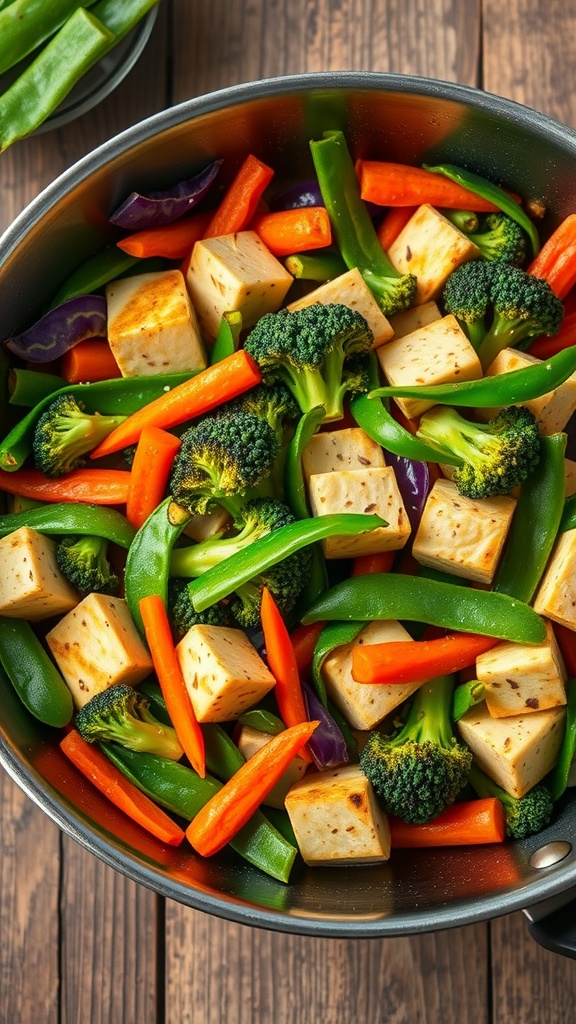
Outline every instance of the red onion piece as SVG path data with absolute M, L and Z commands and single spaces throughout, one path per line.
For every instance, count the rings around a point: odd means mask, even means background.
M 387 450 L 386 455 L 386 461 L 394 470 L 398 486 L 413 530 L 417 529 L 430 488 L 430 474 L 428 464 L 426 463 L 395 455 Z
M 82 341 L 97 337 L 107 337 L 107 309 L 105 296 L 96 295 L 83 295 L 69 299 L 48 312 L 29 328 L 20 334 L 5 340 L 4 345 L 14 354 L 27 361 L 34 363 L 45 363 L 57 359 L 70 349 Z
M 325 206 L 317 179 L 309 179 L 290 184 L 276 195 L 271 203 L 271 207 L 274 211 L 310 207 Z M 382 215 L 382 208 L 367 201 L 366 206 L 371 217 L 374 218 Z
M 301 683 L 308 714 L 309 720 L 321 722 L 307 744 L 316 766 L 319 771 L 349 763 L 349 757 L 344 736 L 333 718 L 319 700 L 313 691 L 306 683 Z
M 110 222 L 114 225 L 130 231 L 135 231 L 166 226 L 192 210 L 204 197 L 210 188 L 222 164 L 223 160 L 215 160 L 195 176 L 175 184 L 168 188 L 143 194 L 132 192 L 110 217 Z

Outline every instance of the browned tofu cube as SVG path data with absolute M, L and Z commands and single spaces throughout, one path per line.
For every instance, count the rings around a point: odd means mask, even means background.
M 70 584 L 58 568 L 55 555 L 55 542 L 50 538 L 27 527 L 22 527 L 0 539 L 0 556 L 4 568 L 0 578 L 0 615 L 36 621 L 66 613 L 76 605 L 80 599 L 78 592 Z
M 334 472 L 341 470 L 354 471 L 385 466 L 385 457 L 382 447 L 374 441 L 359 426 L 331 431 L 320 431 L 311 438 L 302 453 L 302 463 L 304 475 L 307 481 L 314 474 Z
M 401 497 L 392 467 L 315 474 L 310 477 L 309 486 L 310 505 L 314 516 L 345 512 L 379 515 L 389 525 L 351 536 L 335 536 L 325 539 L 322 543 L 326 559 L 341 558 L 401 549 L 405 544 L 411 532 L 409 519 Z
M 365 318 L 374 338 L 373 345 L 376 347 L 390 340 L 393 334 L 393 330 L 388 320 L 381 310 L 358 269 L 354 268 L 314 289 L 306 295 L 288 304 L 287 309 L 292 310 L 300 309 L 318 302 L 325 304 L 335 303 L 345 305 L 358 312 Z
M 534 601 L 534 608 L 540 614 L 572 630 L 576 630 L 576 528 L 559 534 L 556 543 L 542 579 Z
M 566 670 L 550 623 L 546 623 L 547 638 L 542 644 L 522 644 L 510 642 L 502 642 L 478 657 L 476 663 L 477 678 L 484 683 L 487 707 L 492 717 L 504 717 L 535 712 L 566 704 Z
M 436 298 L 440 293 L 449 275 L 463 263 L 480 256 L 480 249 L 449 220 L 435 208 L 424 203 L 415 212 L 389 249 L 388 255 L 394 267 L 402 274 L 412 273 L 417 279 L 417 290 L 414 304 L 419 305 Z
M 541 433 L 546 436 L 563 431 L 572 415 L 576 410 L 576 374 L 573 374 L 555 390 L 535 399 L 523 403 L 535 416 Z M 543 362 L 527 353 L 511 348 L 506 348 L 499 353 L 486 370 L 486 376 L 494 376 Z M 500 408 L 485 408 L 477 410 L 478 419 L 487 421 L 497 414 Z

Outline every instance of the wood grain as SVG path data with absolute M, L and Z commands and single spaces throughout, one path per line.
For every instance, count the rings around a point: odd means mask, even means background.
M 576 968 L 573 961 L 544 950 L 528 937 L 524 915 L 517 913 L 492 922 L 490 926 L 491 932 L 492 983 L 493 999 L 493 1024 L 568 1024 L 576 1019 Z

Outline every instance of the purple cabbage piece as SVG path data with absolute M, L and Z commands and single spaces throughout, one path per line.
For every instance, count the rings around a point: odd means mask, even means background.
M 133 191 L 128 197 L 114 212 L 109 219 L 113 225 L 130 231 L 135 231 L 166 226 L 192 210 L 206 195 L 217 175 L 223 161 L 215 160 L 196 175 L 163 190 L 151 191 L 145 195 Z
M 417 529 L 430 488 L 430 475 L 429 468 L 427 463 L 396 455 L 386 451 L 386 462 L 394 469 L 397 482 L 408 517 L 413 530 Z
M 48 312 L 29 328 L 20 334 L 5 340 L 4 344 L 12 353 L 27 361 L 34 363 L 46 363 L 57 359 L 80 342 L 92 338 L 107 336 L 107 309 L 105 297 L 98 295 L 83 295 L 69 299 Z
M 313 691 L 306 683 L 302 683 L 302 689 L 310 721 L 319 721 L 320 723 L 311 737 L 307 745 L 314 760 L 317 769 L 321 771 L 348 763 L 349 757 L 345 740 L 340 728 Z
M 304 207 L 321 207 L 325 206 L 318 182 L 315 178 L 290 184 L 276 195 L 271 205 L 273 210 L 277 211 L 281 210 L 296 209 Z M 371 217 L 375 218 L 382 215 L 382 207 L 367 201 L 366 206 Z

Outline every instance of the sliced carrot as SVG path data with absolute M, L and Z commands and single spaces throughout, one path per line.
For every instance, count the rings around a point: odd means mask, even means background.
M 274 175 L 274 171 L 252 154 L 248 154 L 205 231 L 204 237 L 208 238 L 235 233 L 244 230 L 250 222 L 256 211 L 261 197 Z
M 450 209 L 469 209 L 475 212 L 497 212 L 498 207 L 449 179 L 421 168 L 403 164 L 384 161 L 359 160 L 355 166 L 360 182 L 362 199 L 387 207 L 396 206 L 418 206 L 425 203 Z
M 89 339 L 79 343 L 68 350 L 62 358 L 60 367 L 61 375 L 70 383 L 94 382 L 121 377 L 121 372 L 109 344 L 106 339 Z
M 300 625 L 294 629 L 290 636 L 290 638 L 296 661 L 299 673 L 303 674 L 311 667 L 316 643 L 321 632 L 325 624 L 324 622 L 317 622 L 306 625 Z
M 369 684 L 394 683 L 400 684 L 422 682 L 438 676 L 451 674 L 472 664 L 477 656 L 489 650 L 501 641 L 495 638 L 465 633 L 452 633 L 443 637 L 413 641 L 394 641 L 387 643 L 358 645 L 354 648 L 353 655 L 352 676 L 358 682 Z
M 389 820 L 392 848 L 413 848 L 473 845 L 504 842 L 506 835 L 506 825 L 504 809 L 502 804 L 495 796 L 456 803 L 449 807 L 431 822 L 424 824 L 409 824 L 391 816 Z
M 148 595 L 140 600 L 139 607 L 150 652 L 161 690 L 165 700 L 168 713 L 173 724 L 179 741 L 194 770 L 204 779 L 206 773 L 204 739 L 200 726 L 196 718 L 184 680 L 174 646 L 169 621 L 164 604 L 159 595 Z
M 416 210 L 417 206 L 396 206 L 390 208 L 384 215 L 378 227 L 377 232 L 378 237 L 383 249 L 387 251 L 396 239 L 402 230 L 406 225 Z
M 543 360 L 546 360 L 566 348 L 576 345 L 576 312 L 572 312 L 564 316 L 559 332 L 554 336 L 551 337 L 543 335 L 535 339 L 530 346 L 528 350 L 529 354 Z
M 274 692 L 282 720 L 287 727 L 309 721 L 301 684 L 297 661 L 288 631 L 281 614 L 269 590 L 263 587 L 260 614 L 267 660 L 270 670 L 276 681 Z M 304 747 L 299 755 L 311 764 L 312 757 Z
M 202 238 L 212 218 L 212 214 L 208 212 L 189 215 L 161 228 L 147 229 L 136 232 L 118 241 L 117 247 L 133 256 L 144 258 L 156 256 L 168 259 L 184 259 L 191 251 L 195 242 Z
M 280 778 L 294 757 L 299 754 L 319 724 L 318 720 L 293 726 L 276 735 L 245 762 L 229 781 L 208 801 L 191 822 L 186 831 L 189 842 L 202 856 L 210 856 L 222 849 L 247 822 Z
M 546 280 L 557 297 L 561 299 L 565 298 L 576 283 L 576 212 L 567 216 L 545 242 L 540 251 L 528 267 L 528 273 Z
M 132 783 L 109 761 L 101 750 L 85 741 L 76 730 L 72 728 L 60 742 L 60 748 L 66 756 L 90 782 L 116 806 L 149 832 L 168 845 L 178 846 L 184 838 L 185 833 L 166 813 Z
M 352 565 L 351 576 L 371 575 L 377 573 L 385 573 L 390 571 L 394 562 L 396 551 L 386 551 L 367 555 L 359 556 L 355 558 Z
M 110 454 L 137 442 L 144 427 L 149 426 L 168 428 L 204 414 L 244 392 L 261 381 L 261 374 L 256 364 L 248 353 L 241 349 L 224 359 L 208 367 L 172 389 L 131 415 L 108 435 L 104 441 L 91 452 L 92 460 Z
M 14 472 L 0 472 L 0 491 L 44 501 L 65 502 L 82 502 L 103 505 L 120 505 L 126 502 L 130 478 L 130 472 L 126 470 L 110 469 L 81 468 L 56 478 L 49 478 L 39 471 L 31 469 L 21 469 Z
M 136 529 L 140 528 L 148 517 L 160 503 L 164 495 L 175 455 L 181 445 L 181 439 L 158 427 L 151 426 L 144 428 L 140 436 L 132 464 L 126 506 L 126 518 Z
M 332 241 L 332 235 L 330 219 L 325 207 L 304 207 L 300 208 L 284 210 L 267 213 L 257 213 L 252 219 L 249 226 L 256 232 L 273 255 L 280 257 L 329 246 Z

